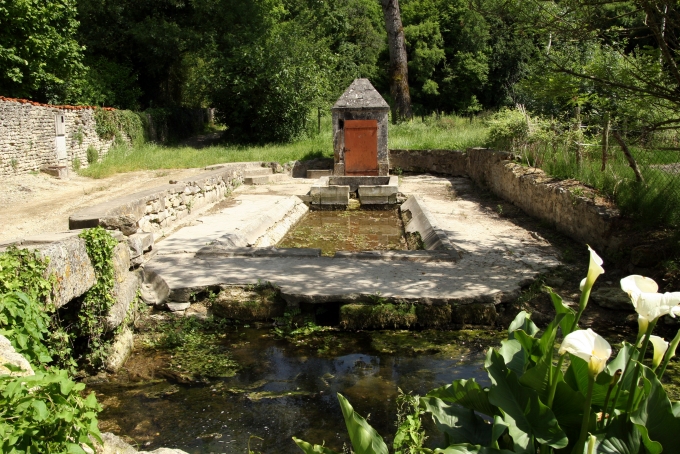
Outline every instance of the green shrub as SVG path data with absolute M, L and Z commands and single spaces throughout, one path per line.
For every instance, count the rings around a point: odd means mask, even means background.
M 90 165 L 95 163 L 98 162 L 99 158 L 99 153 L 97 149 L 94 146 L 90 145 L 87 149 L 87 161 Z
M 82 383 L 77 384 L 70 379 L 65 371 L 46 373 L 38 371 L 35 375 L 18 378 L 0 375 L 0 452 L 20 454 L 45 453 L 85 453 L 81 446 L 85 445 L 95 448 L 91 437 L 102 443 L 96 416 L 101 407 L 97 402 L 95 394 L 91 393 L 84 399 L 81 394 L 85 387 Z
M 98 107 L 95 111 L 95 129 L 99 138 L 103 140 L 109 140 L 116 139 L 117 144 L 125 141 L 124 135 L 129 139 L 132 144 L 139 145 L 144 142 L 145 135 L 143 115 L 127 110 L 105 110 Z
M 78 171 L 80 170 L 82 164 L 80 158 L 76 157 L 73 159 L 72 166 L 73 170 L 77 172 Z

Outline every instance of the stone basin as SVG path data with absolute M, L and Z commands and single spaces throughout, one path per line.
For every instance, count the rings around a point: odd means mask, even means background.
M 387 205 L 396 204 L 399 182 L 398 176 L 327 176 L 319 179 L 310 189 L 311 205 L 340 206 L 348 206 L 351 193 L 355 193 L 362 205 Z

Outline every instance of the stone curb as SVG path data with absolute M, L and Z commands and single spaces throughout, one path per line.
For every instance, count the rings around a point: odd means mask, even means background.
M 409 212 L 411 217 L 405 224 L 405 229 L 406 233 L 419 233 L 424 244 L 426 250 L 442 250 L 449 251 L 451 257 L 457 260 L 461 258 L 461 253 L 451 242 L 445 232 L 439 228 L 437 220 L 418 196 L 410 196 L 401 206 L 401 213 Z

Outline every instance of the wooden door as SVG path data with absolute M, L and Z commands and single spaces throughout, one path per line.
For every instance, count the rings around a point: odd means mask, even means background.
M 378 175 L 377 140 L 377 120 L 346 120 L 344 123 L 344 136 L 345 142 L 344 149 L 345 175 L 365 175 L 369 176 Z

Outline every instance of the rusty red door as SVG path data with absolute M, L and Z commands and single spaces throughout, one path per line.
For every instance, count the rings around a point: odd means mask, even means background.
M 344 134 L 345 144 L 344 149 L 345 171 L 345 175 L 378 175 L 377 142 L 377 120 L 346 120 L 344 124 Z

